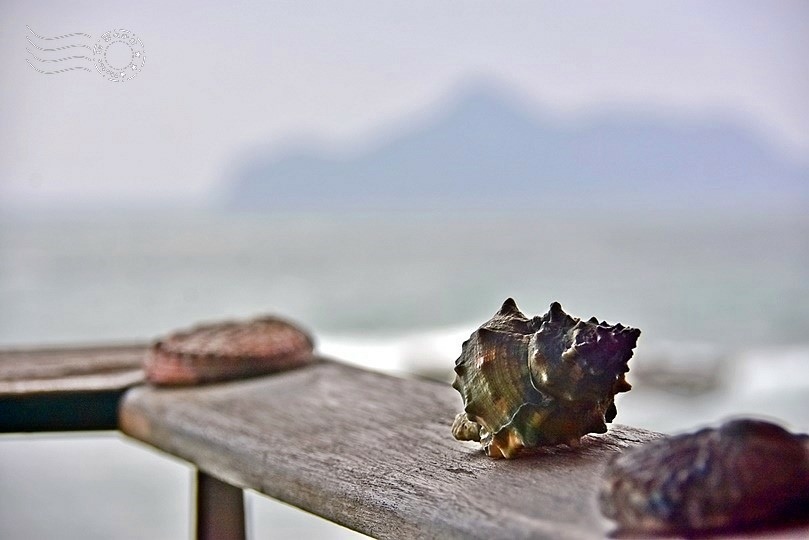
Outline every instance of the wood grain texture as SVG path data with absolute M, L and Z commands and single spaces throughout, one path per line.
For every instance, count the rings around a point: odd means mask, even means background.
M 0 351 L 0 432 L 22 432 L 88 430 L 108 430 L 117 428 L 117 405 L 125 390 L 144 381 L 141 365 L 147 346 L 134 345 L 129 346 L 107 346 L 76 348 L 60 348 Z
M 258 379 L 185 389 L 136 388 L 127 393 L 120 408 L 120 427 L 125 433 L 187 460 L 219 479 L 243 488 L 251 488 L 348 527 L 379 538 L 602 538 L 612 527 L 598 512 L 595 496 L 604 462 L 615 451 L 659 437 L 655 433 L 614 425 L 607 435 L 586 437 L 578 450 L 555 448 L 509 461 L 487 458 L 476 443 L 462 443 L 453 439 L 449 431 L 454 416 L 461 408 L 460 396 L 446 384 L 396 378 L 325 361 L 312 366 Z
M 146 345 L 125 345 L 90 347 L 6 350 L 0 352 L 0 397 L 30 395 L 39 393 L 78 392 L 120 390 L 143 382 L 144 378 L 141 365 L 147 350 Z

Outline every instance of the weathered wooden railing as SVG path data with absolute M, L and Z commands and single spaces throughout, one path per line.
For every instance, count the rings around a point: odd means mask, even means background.
M 140 367 L 144 346 L 0 352 L 0 428 L 2 432 L 104 429 L 116 429 L 197 465 L 197 537 L 235 540 L 245 536 L 242 488 L 250 488 L 366 534 L 381 538 L 603 538 L 610 530 L 610 524 L 601 517 L 594 502 L 599 476 L 607 457 L 622 448 L 658 437 L 656 433 L 615 425 L 606 436 L 588 437 L 576 451 L 559 449 L 517 460 L 495 462 L 474 447 L 452 440 L 448 428 L 460 403 L 456 393 L 447 385 L 421 380 L 396 378 L 324 360 L 306 368 L 236 382 L 181 389 L 159 389 L 144 385 Z M 809 533 L 809 529 L 784 532 L 783 539 Z
M 119 401 L 126 390 L 145 381 L 141 366 L 145 349 L 143 345 L 107 347 L 62 348 L 0 351 L 0 432 L 22 432 L 100 430 L 118 429 L 117 413 Z

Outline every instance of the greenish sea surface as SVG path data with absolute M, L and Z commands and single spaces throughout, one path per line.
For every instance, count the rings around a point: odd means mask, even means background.
M 424 374 L 447 380 L 463 339 L 494 312 L 506 297 L 514 297 L 525 313 L 541 314 L 556 300 L 572 315 L 617 321 L 643 329 L 630 377 L 636 389 L 618 400 L 618 422 L 672 433 L 742 413 L 773 418 L 794 429 L 809 430 L 809 218 L 801 215 L 633 214 L 570 215 L 561 212 L 514 215 L 492 214 L 480 209 L 454 214 L 420 213 L 281 215 L 158 212 L 0 218 L 0 346 L 14 346 L 147 340 L 198 321 L 276 313 L 295 319 L 315 333 L 321 352 L 352 363 L 397 374 Z M 37 436 L 0 437 L 0 538 L 187 538 L 191 473 L 185 465 L 118 436 Z M 254 536 L 348 538 L 354 534 L 255 494 L 247 502 Z

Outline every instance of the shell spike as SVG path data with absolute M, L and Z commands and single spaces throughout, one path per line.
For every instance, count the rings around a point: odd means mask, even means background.
M 500 309 L 500 314 L 517 313 L 521 314 L 518 308 L 514 299 L 510 297 L 505 300 Z
M 566 315 L 563 310 L 561 304 L 558 302 L 554 302 L 550 304 L 549 311 L 549 320 L 552 322 L 560 322 L 565 315 Z

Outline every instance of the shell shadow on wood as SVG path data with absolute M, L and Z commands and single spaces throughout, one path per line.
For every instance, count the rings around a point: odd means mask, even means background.
M 493 318 L 480 327 L 464 344 L 455 366 L 456 377 L 453 386 L 463 397 L 465 411 L 456 417 L 452 430 L 456 439 L 479 441 L 488 456 L 513 458 L 524 448 L 562 444 L 577 446 L 581 437 L 589 433 L 604 433 L 616 414 L 614 395 L 631 389 L 624 376 L 641 330 L 620 325 L 611 325 L 593 318 L 586 321 L 567 315 L 555 301 L 546 315 L 529 318 L 519 311 L 513 299 L 508 298 Z

